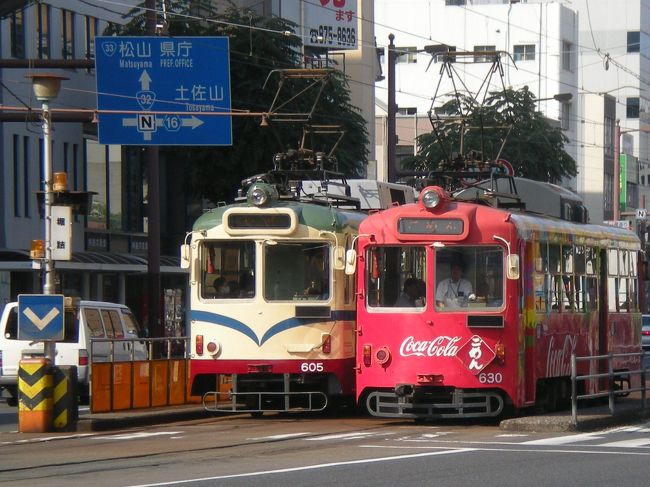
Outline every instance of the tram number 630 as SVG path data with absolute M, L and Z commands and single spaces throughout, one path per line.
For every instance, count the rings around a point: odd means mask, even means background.
M 323 363 L 301 363 L 300 368 L 301 372 L 322 372 L 324 371 L 324 367 Z
M 482 384 L 486 384 L 501 383 L 503 379 L 503 377 L 502 373 L 496 372 L 498 373 L 483 373 L 479 374 L 478 378 L 480 383 Z

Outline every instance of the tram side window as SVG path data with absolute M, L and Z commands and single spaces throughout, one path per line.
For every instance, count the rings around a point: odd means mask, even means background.
M 425 305 L 426 287 L 426 252 L 424 247 L 404 246 L 390 246 L 388 247 L 373 247 L 368 249 L 366 254 L 367 270 L 366 274 L 367 306 L 382 308 L 410 308 L 423 309 Z
M 556 244 L 548 244 L 548 267 L 550 275 L 550 296 L 551 310 L 554 311 L 558 311 L 562 305 L 563 299 L 564 280 L 562 275 L 561 258 L 561 246 Z
M 271 245 L 267 244 L 264 248 L 264 298 L 268 301 L 323 300 L 328 300 L 330 295 L 330 276 L 331 272 L 330 259 L 330 248 L 329 244 L 322 242 L 299 243 L 295 242 L 275 242 Z
M 254 277 L 255 263 L 255 243 L 251 241 L 206 241 L 201 249 L 201 297 L 209 299 L 232 299 L 251 298 L 255 296 L 255 281 Z

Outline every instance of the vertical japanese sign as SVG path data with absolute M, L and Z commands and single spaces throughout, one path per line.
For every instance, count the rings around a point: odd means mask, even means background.
M 96 37 L 97 104 L 99 112 L 98 140 L 103 144 L 143 145 L 232 145 L 231 102 L 229 66 L 229 40 L 225 37 L 103 37 Z
M 52 237 L 51 241 L 52 251 L 52 260 L 71 260 L 72 234 L 72 208 L 68 206 L 52 206 L 51 213 L 51 221 Z
M 332 49 L 356 49 L 358 44 L 358 33 L 357 0 L 319 0 L 315 2 L 303 2 L 303 20 L 305 36 L 304 44 L 308 46 L 324 47 Z

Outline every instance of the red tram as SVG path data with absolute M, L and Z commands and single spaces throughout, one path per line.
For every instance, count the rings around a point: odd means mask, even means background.
M 369 216 L 360 225 L 356 260 L 349 255 L 347 272 L 357 271 L 357 400 L 377 417 L 476 417 L 500 415 L 506 407 L 518 409 L 538 404 L 550 410 L 566 405 L 570 398 L 570 357 L 573 351 L 579 356 L 640 351 L 640 331 L 638 254 L 641 244 L 635 233 L 615 227 L 571 222 L 516 210 L 454 200 L 441 187 L 429 186 L 421 192 L 418 202 L 396 207 Z M 633 381 L 625 371 L 638 368 L 638 358 L 622 358 L 613 364 L 620 377 Z M 578 374 L 595 373 L 597 365 L 581 363 Z M 595 381 L 586 383 L 584 392 L 595 392 L 600 385 Z

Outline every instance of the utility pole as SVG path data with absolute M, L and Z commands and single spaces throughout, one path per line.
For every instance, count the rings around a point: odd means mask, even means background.
M 613 189 L 613 215 L 612 219 L 617 222 L 620 218 L 620 201 L 619 203 L 620 195 L 620 140 L 621 136 L 620 119 L 616 119 L 615 125 L 614 142 L 614 162 Z
M 397 179 L 396 156 L 396 112 L 397 108 L 395 100 L 395 73 L 396 57 L 395 46 L 393 42 L 395 36 L 391 33 L 389 36 L 389 41 L 387 59 L 388 66 L 387 71 L 388 97 L 387 118 L 387 172 L 388 182 L 395 183 Z
M 147 146 L 147 163 L 148 185 L 147 207 L 148 225 L 148 316 L 149 320 L 148 327 L 150 337 L 164 337 L 164 331 L 161 325 L 160 314 L 160 297 L 161 293 L 160 272 L 160 211 L 159 182 L 159 146 Z M 156 11 L 156 0 L 146 0 L 145 4 L 146 12 L 146 34 L 151 36 L 156 35 L 157 20 Z

